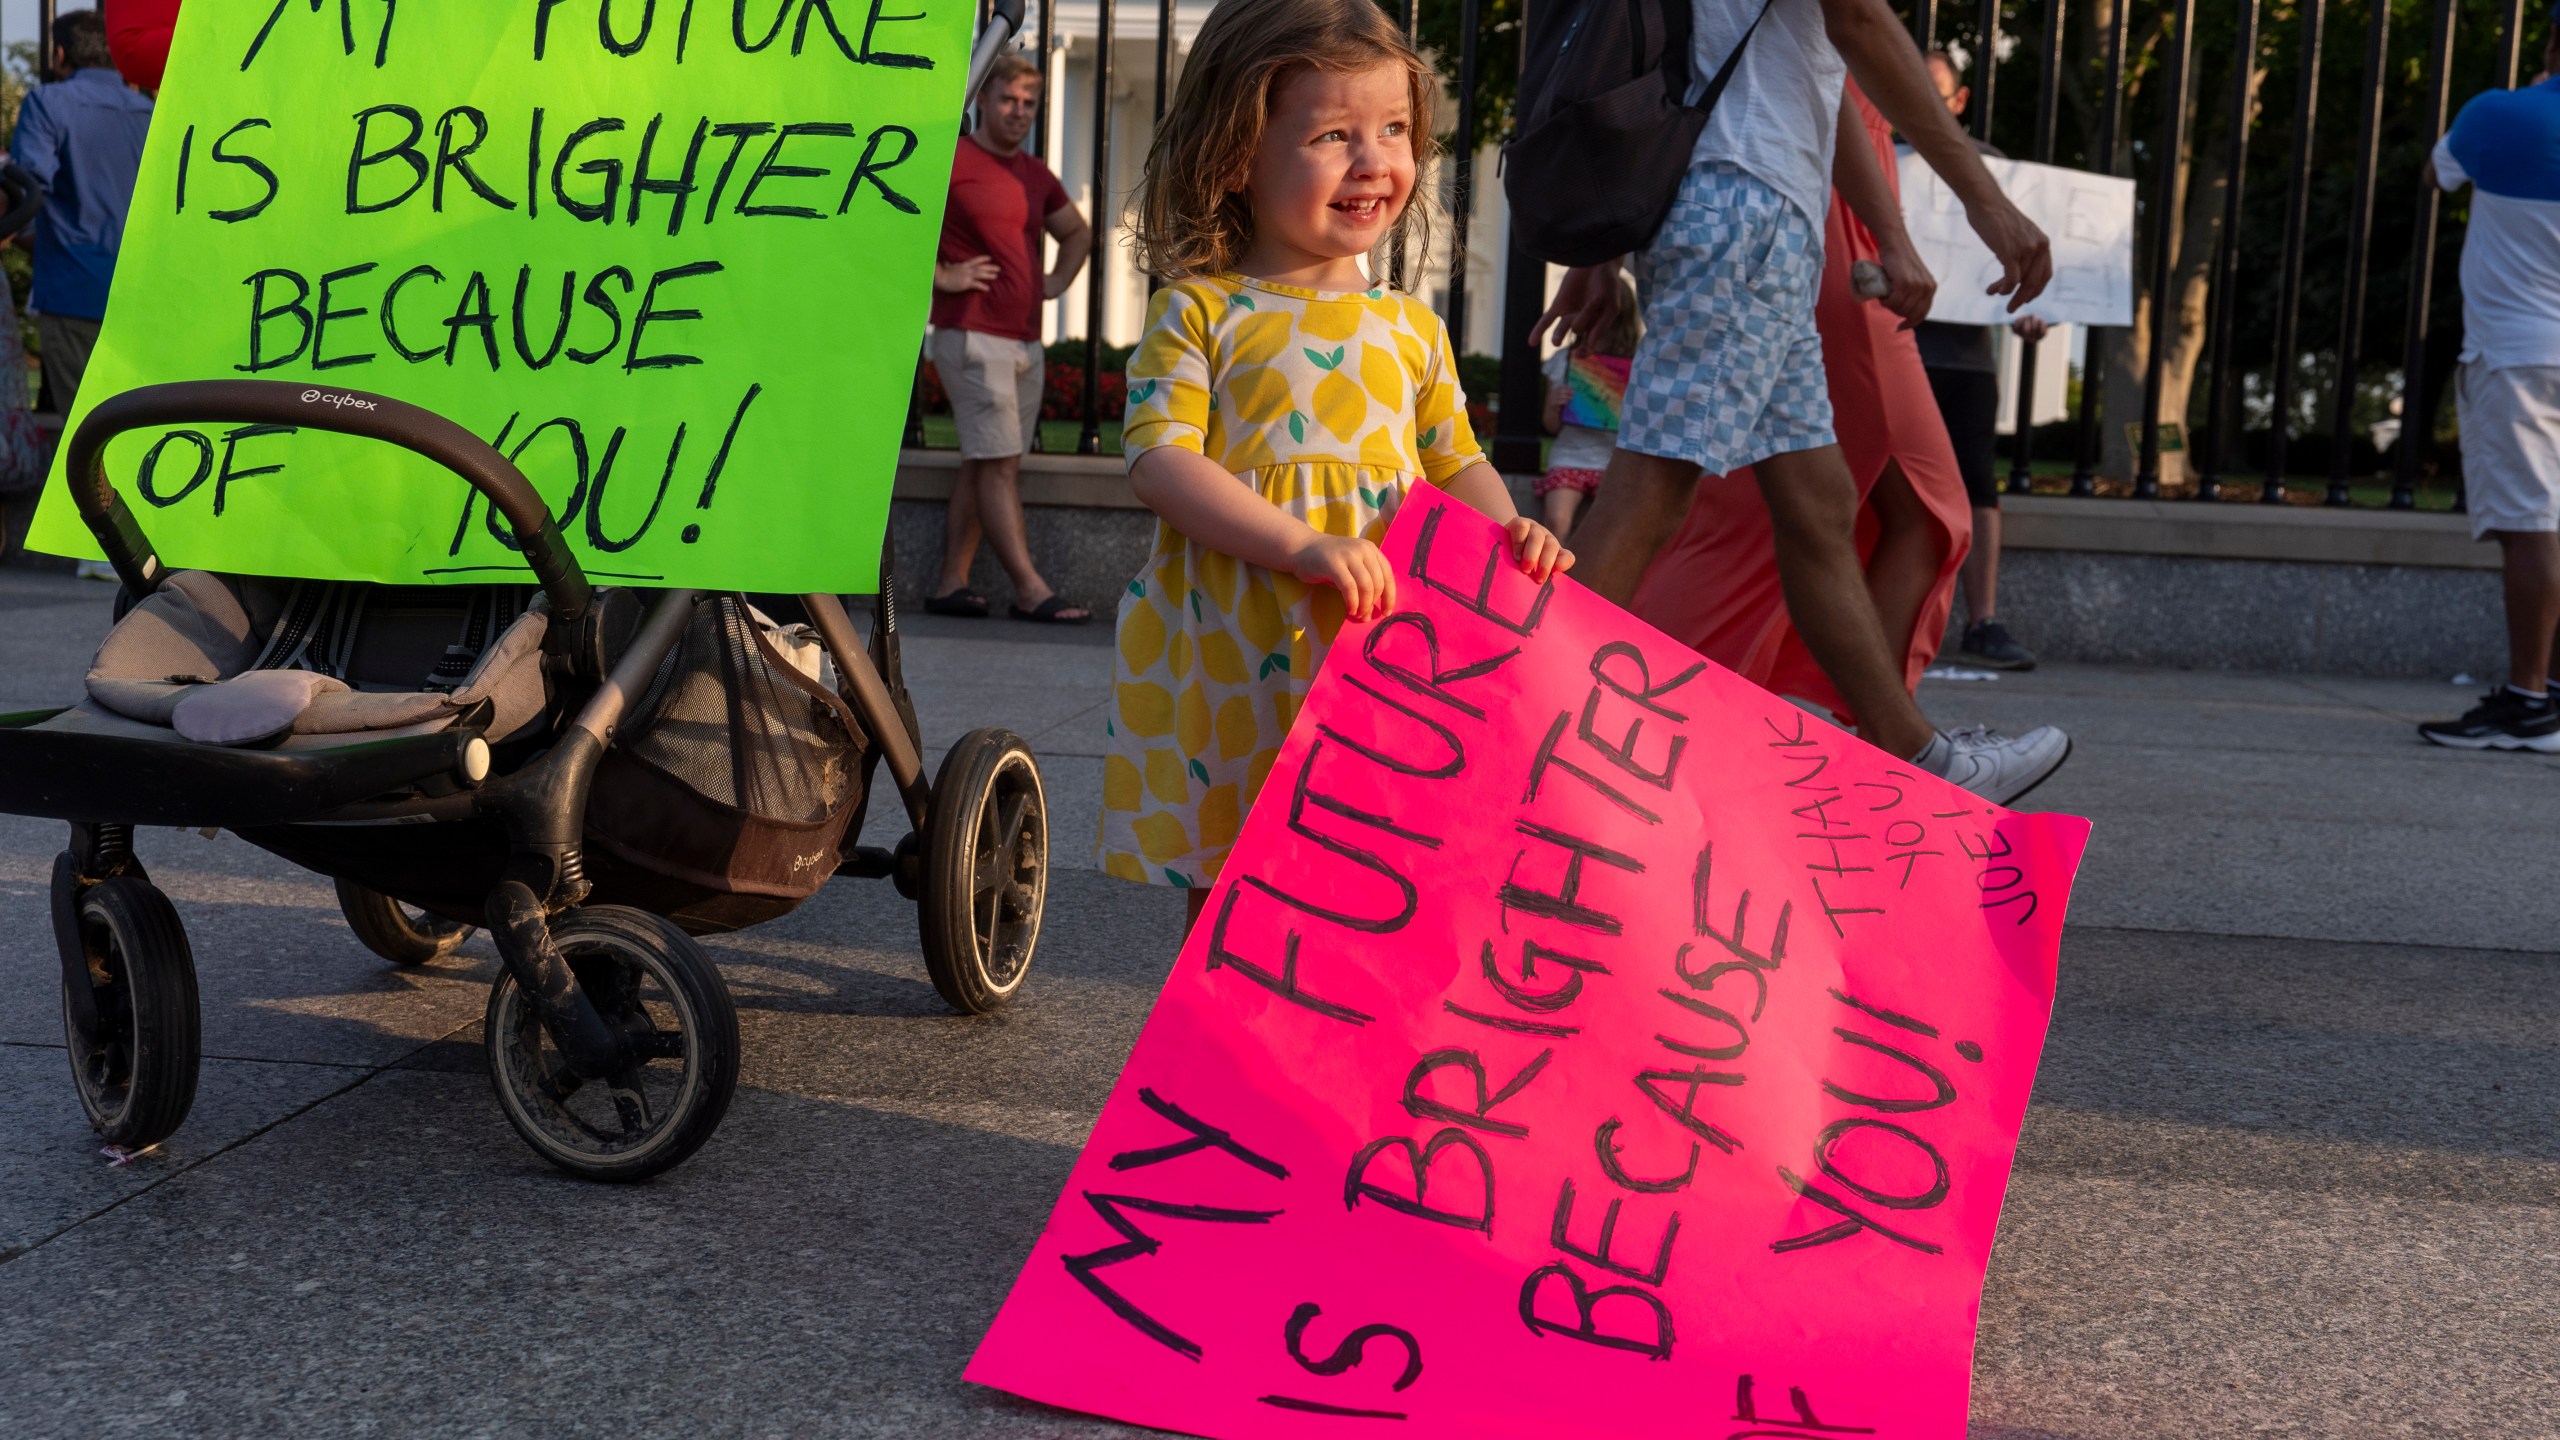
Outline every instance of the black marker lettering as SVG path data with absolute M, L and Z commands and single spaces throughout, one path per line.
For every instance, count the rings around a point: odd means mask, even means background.
M 531 266 L 520 266 L 512 307 L 513 337 L 516 353 L 528 368 L 538 370 L 545 368 L 557 358 L 565 342 L 572 316 L 575 276 L 573 271 L 564 271 L 560 285 L 557 320 L 548 347 L 538 356 L 533 352 L 527 327 L 527 311 L 530 298 Z
M 1407 1137 L 1395 1136 L 1373 1141 L 1354 1156 L 1348 1171 L 1344 1193 L 1346 1209 L 1356 1209 L 1363 1199 L 1373 1200 L 1389 1209 L 1444 1225 L 1490 1234 L 1494 1217 L 1494 1177 L 1491 1158 L 1480 1143 L 1462 1129 L 1450 1126 L 1441 1130 L 1424 1146 Z M 1430 1172 L 1444 1151 L 1454 1148 L 1464 1151 L 1474 1160 L 1482 1197 L 1480 1210 L 1464 1211 L 1433 1207 L 1427 1203 Z M 1375 1158 L 1391 1149 L 1402 1152 L 1412 1169 L 1416 1188 L 1411 1196 L 1383 1188 L 1366 1177 Z
M 1526 615 L 1516 620 L 1499 613 L 1490 603 L 1496 575 L 1507 556 L 1499 542 L 1488 550 L 1477 588 L 1471 593 L 1454 588 L 1429 573 L 1428 562 L 1445 510 L 1434 508 L 1426 516 L 1408 567 L 1408 574 L 1452 600 L 1457 605 L 1510 632 L 1526 638 L 1536 630 L 1555 591 L 1552 581 L 1540 586 Z
M 257 271 L 243 281 L 252 291 L 247 363 L 233 367 L 248 374 L 277 367 L 298 359 L 310 345 L 315 320 L 306 303 L 310 296 L 310 285 L 300 274 L 287 268 Z M 264 342 L 267 322 L 289 316 L 299 323 L 299 333 L 290 350 L 280 354 L 269 354 Z M 279 304 L 269 304 L 267 287 L 270 281 L 289 282 L 293 288 L 293 297 Z
M 1416 694 L 1437 701 L 1473 719 L 1485 719 L 1484 709 L 1462 698 L 1447 688 L 1452 682 L 1476 678 L 1494 671 L 1521 653 L 1516 647 L 1475 662 L 1443 668 L 1436 630 L 1429 618 L 1416 612 L 1402 611 L 1387 616 L 1374 626 L 1363 643 L 1363 655 L 1374 667 Z M 1423 669 L 1415 670 L 1383 654 L 1389 637 L 1408 629 L 1418 632 L 1428 658 Z
M 1516 821 L 1518 832 L 1531 839 L 1568 851 L 1561 884 L 1552 892 L 1527 888 L 1518 882 L 1519 864 L 1529 853 L 1524 850 L 1517 853 L 1498 897 L 1507 933 L 1511 912 L 1542 916 L 1595 932 L 1617 936 L 1623 928 L 1618 917 L 1581 903 L 1579 898 L 1585 861 L 1594 860 L 1632 874 L 1644 873 L 1646 866 L 1634 857 L 1531 821 Z
M 432 167 L 418 147 L 426 132 L 421 112 L 401 104 L 382 104 L 357 112 L 345 184 L 345 209 L 348 214 L 376 213 L 394 208 L 412 197 L 427 181 Z M 410 182 L 390 199 L 367 203 L 360 198 L 361 184 L 364 170 L 396 159 L 410 167 Z M 378 151 L 367 151 L 370 127 L 375 117 L 392 116 L 407 126 L 407 134 Z
M 1328 1001 L 1299 985 L 1297 975 L 1302 936 L 1294 927 L 1284 932 L 1282 964 L 1276 973 L 1246 958 L 1229 947 L 1228 936 L 1235 908 L 1246 892 L 1246 885 L 1231 886 L 1219 905 L 1212 929 L 1206 967 L 1210 972 L 1229 968 L 1287 1001 L 1324 1017 L 1356 1025 L 1365 1024 L 1374 1017 L 1354 1009 Z
M 1610 1272 L 1657 1287 L 1666 1281 L 1673 1247 L 1680 1227 L 1680 1214 L 1673 1212 L 1666 1223 L 1651 1267 L 1639 1268 L 1613 1257 L 1612 1247 L 1624 1199 L 1611 1199 L 1603 1213 L 1597 1244 L 1587 1250 L 1572 1242 L 1569 1231 L 1576 1191 L 1571 1178 L 1563 1180 L 1551 1226 L 1551 1242 L 1558 1251 Z
M 1438 1119 L 1485 1132 L 1523 1139 L 1530 1133 L 1526 1125 L 1493 1119 L 1490 1114 L 1534 1080 L 1554 1056 L 1553 1049 L 1545 1050 L 1521 1067 L 1498 1091 L 1488 1092 L 1489 1079 L 1481 1059 L 1469 1051 L 1454 1048 L 1435 1051 L 1423 1056 L 1408 1074 L 1403 1089 L 1403 1107 L 1417 1119 Z M 1472 1080 L 1475 1093 L 1472 1109 L 1460 1109 L 1422 1095 L 1421 1090 L 1435 1072 L 1447 1068 L 1463 1069 Z
M 1698 1142 L 1690 1141 L 1688 1159 L 1682 1172 L 1676 1176 L 1658 1180 L 1643 1179 L 1635 1176 L 1625 1168 L 1620 1158 L 1623 1152 L 1616 1142 L 1616 1137 L 1623 1125 L 1622 1120 L 1613 1117 L 1596 1128 L 1594 1146 L 1600 1166 L 1611 1182 L 1634 1193 L 1653 1194 L 1675 1193 L 1687 1187 L 1694 1179 L 1702 1151 Z
M 1585 973 L 1610 974 L 1604 963 L 1554 950 L 1534 940 L 1523 939 L 1520 972 L 1524 980 L 1534 978 L 1539 960 L 1553 961 L 1567 970 L 1565 980 L 1553 990 L 1537 991 L 1512 981 L 1498 965 L 1493 941 L 1484 942 L 1480 956 L 1480 968 L 1484 977 L 1508 1003 L 1533 1013 L 1554 1013 L 1572 1005 L 1582 993 Z
M 264 194 L 252 204 L 241 207 L 209 210 L 209 217 L 219 222 L 232 223 L 253 218 L 267 209 L 280 191 L 280 182 L 275 172 L 255 157 L 226 150 L 226 146 L 243 131 L 271 127 L 268 119 L 244 119 L 229 129 L 209 147 L 209 155 L 216 162 L 241 166 L 257 177 L 265 185 Z M 181 180 L 181 209 L 183 209 L 183 174 Z
M 160 436 L 143 456 L 137 475 L 136 488 L 142 498 L 156 508 L 167 508 L 184 500 L 210 477 L 214 468 L 214 450 L 209 438 L 195 430 L 177 429 Z M 197 452 L 196 465 L 188 481 L 173 494 L 162 494 L 157 487 L 157 468 L 166 447 L 180 440 L 194 446 Z
M 368 363 L 376 358 L 376 352 L 330 357 L 325 355 L 325 329 L 330 320 L 350 318 L 367 314 L 367 306 L 360 305 L 349 308 L 331 308 L 331 289 L 334 284 L 361 276 L 377 268 L 376 262 L 366 262 L 324 274 L 319 281 L 316 312 L 312 329 L 311 364 L 316 371 Z
M 701 151 L 711 130 L 708 119 L 699 120 L 694 130 L 680 174 L 672 180 L 652 177 L 650 165 L 653 148 L 663 117 L 653 116 L 644 133 L 639 153 L 632 173 L 626 223 L 637 226 L 644 196 L 653 193 L 672 196 L 666 233 L 672 237 L 680 231 L 688 199 L 697 188 L 696 175 Z
M 1590 1290 L 1567 1262 L 1555 1262 L 1532 1273 L 1524 1283 L 1518 1307 L 1522 1320 L 1534 1334 L 1556 1334 L 1599 1346 L 1644 1354 L 1656 1360 L 1669 1359 L 1675 1339 L 1672 1315 L 1658 1298 L 1636 1286 L 1612 1286 Z M 1619 1297 L 1640 1302 L 1652 1315 L 1652 1335 L 1616 1334 L 1601 1330 L 1597 1312 L 1601 1301 Z M 1542 1319 L 1535 1310 L 1541 1289 L 1551 1279 L 1562 1279 L 1571 1293 L 1576 1319 L 1571 1325 Z
M 642 347 L 645 330 L 652 320 L 673 323 L 702 319 L 702 312 L 697 309 L 659 309 L 655 304 L 661 286 L 695 277 L 719 274 L 726 268 L 719 261 L 698 261 L 658 271 L 653 274 L 631 326 L 630 346 L 623 367 L 626 372 L 646 369 L 679 367 L 704 363 L 700 356 L 682 353 L 642 354 Z
M 1120 1243 L 1080 1255 L 1061 1257 L 1069 1274 L 1124 1321 L 1158 1343 L 1196 1362 L 1203 1356 L 1202 1348 L 1144 1311 L 1097 1276 L 1099 1269 L 1155 1254 L 1163 1243 L 1127 1218 L 1124 1212 L 1131 1211 L 1196 1222 L 1231 1224 L 1267 1224 L 1281 1213 L 1176 1204 L 1141 1197 L 1084 1193 L 1083 1198 L 1122 1239 Z
M 1110 1158 L 1109 1166 L 1116 1171 L 1126 1171 L 1162 1163 L 1205 1150 L 1215 1149 L 1250 1167 L 1278 1179 L 1286 1179 L 1290 1173 L 1287 1167 L 1242 1145 L 1225 1129 L 1203 1122 L 1178 1105 L 1164 1099 L 1151 1088 L 1141 1086 L 1139 1098 L 1154 1113 L 1189 1132 L 1191 1138 L 1162 1146 L 1122 1152 Z
M 268 436 L 292 435 L 298 427 L 267 423 L 255 423 L 234 428 L 224 433 L 220 462 L 214 483 L 212 514 L 217 517 L 224 513 L 229 485 L 235 481 L 279 473 L 285 468 L 282 462 L 238 470 L 234 468 L 235 450 L 241 441 Z
M 551 168 L 550 187 L 556 203 L 581 222 L 609 222 L 614 214 L 623 174 L 623 161 L 612 156 L 581 161 L 576 167 L 578 174 L 603 176 L 604 183 L 600 197 L 593 202 L 574 199 L 565 192 L 564 177 L 579 148 L 594 136 L 619 132 L 626 128 L 623 119 L 606 117 L 592 120 L 575 130 L 561 148 Z
M 866 141 L 863 153 L 849 180 L 836 212 L 839 216 L 847 213 L 862 183 L 869 180 L 884 202 L 900 212 L 912 215 L 920 213 L 917 203 L 896 190 L 881 178 L 882 174 L 904 163 L 914 152 L 918 142 L 914 132 L 902 126 L 889 125 L 876 128 Z M 883 160 L 877 157 L 883 138 L 895 135 L 900 142 L 896 156 Z
M 1703 1140 L 1729 1155 L 1741 1149 L 1740 1140 L 1713 1123 L 1699 1117 L 1694 1109 L 1701 1091 L 1706 1086 L 1736 1087 L 1745 1083 L 1742 1074 L 1695 1067 L 1683 1070 L 1643 1070 L 1632 1082 L 1656 1107 Z M 1665 1091 L 1665 1085 L 1682 1086 L 1684 1092 L 1676 1104 Z
M 464 330 L 477 328 L 482 339 L 489 368 L 493 373 L 500 368 L 500 352 L 496 329 L 497 317 L 493 307 L 491 293 L 485 275 L 476 269 L 470 277 L 454 311 L 444 322 L 449 332 L 443 355 L 447 367 L 453 365 Z
M 447 173 L 458 174 L 473 193 L 486 202 L 503 210 L 514 211 L 515 203 L 490 187 L 472 168 L 468 159 L 487 139 L 491 130 L 485 113 L 471 106 L 457 106 L 445 112 L 437 122 L 438 152 L 433 167 L 431 206 L 438 214 L 443 212 Z M 458 121 L 471 126 L 470 139 L 457 145 Z
M 634 279 L 629 271 L 617 264 L 591 277 L 584 290 L 584 302 L 590 307 L 603 313 L 612 325 L 611 334 L 603 343 L 590 349 L 569 349 L 566 356 L 574 362 L 591 365 L 620 347 L 624 329 L 620 307 L 603 289 L 608 280 L 616 281 L 627 296 L 634 287 Z

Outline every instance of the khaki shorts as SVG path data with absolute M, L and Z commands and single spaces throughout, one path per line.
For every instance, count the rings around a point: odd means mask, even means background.
M 2560 530 L 2560 366 L 2526 366 L 2491 369 L 2481 360 L 2462 363 L 2457 378 L 2457 406 L 2466 497 L 2473 537 L 2479 539 L 2494 531 L 2524 532 Z
M 1045 355 L 1041 344 L 971 331 L 938 328 L 929 338 L 928 352 L 955 413 L 962 458 L 971 460 L 1016 457 L 1032 449 L 1045 386 Z

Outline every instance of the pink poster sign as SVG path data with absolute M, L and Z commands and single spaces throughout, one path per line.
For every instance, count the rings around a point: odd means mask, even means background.
M 1961 1440 L 1981 1286 L 2054 992 L 2057 945 L 2087 822 L 1991 807 L 1724 672 L 1566 579 L 1536 587 L 1502 553 L 1500 532 L 1472 510 L 1418 489 L 1388 534 L 1399 609 L 1343 632 L 1025 1268 L 966 1372 L 969 1379 L 1063 1407 L 1225 1440 L 1317 1435 Z

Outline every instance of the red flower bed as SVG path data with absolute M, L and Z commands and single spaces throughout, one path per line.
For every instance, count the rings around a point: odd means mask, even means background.
M 1082 418 L 1082 366 L 1063 362 L 1049 362 L 1046 371 L 1041 413 L 1042 420 L 1074 420 Z M 1097 375 L 1098 404 L 1103 420 L 1120 420 L 1125 413 L 1125 374 L 1119 370 L 1104 368 Z M 921 361 L 918 374 L 922 408 L 926 414 L 951 414 L 950 400 L 931 361 Z

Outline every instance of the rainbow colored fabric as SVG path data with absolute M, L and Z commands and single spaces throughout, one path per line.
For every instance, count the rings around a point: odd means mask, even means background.
M 1630 359 L 1623 357 L 1576 353 L 1568 361 L 1567 380 L 1571 393 L 1560 414 L 1563 423 L 1599 430 L 1615 431 L 1620 428 L 1622 407 L 1630 371 Z

